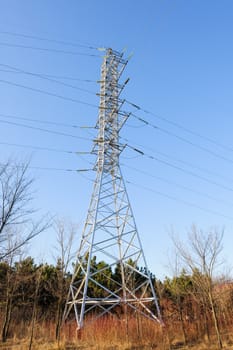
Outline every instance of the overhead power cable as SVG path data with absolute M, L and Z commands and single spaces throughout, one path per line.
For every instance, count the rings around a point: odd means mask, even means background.
M 198 166 L 194 164 L 177 158 L 178 157 L 173 157 L 163 152 L 160 152 L 151 148 L 143 146 L 144 145 L 137 145 L 141 148 L 144 149 L 148 149 L 148 150 L 159 154 L 169 159 L 187 166 L 192 168 L 193 169 L 194 168 L 202 172 L 222 178 L 225 180 L 232 182 L 233 180 L 224 176 L 223 175 Z M 89 128 L 95 129 L 95 127 L 86 126 L 82 126 L 73 124 L 68 124 L 56 122 L 53 122 L 45 120 L 36 119 L 21 117 L 0 113 L 0 116 L 10 119 L 22 120 L 42 124 L 54 125 L 59 126 L 72 128 L 77 129 L 77 128 L 82 129 L 91 129 Z M 125 138 L 120 137 L 120 138 L 128 143 L 131 143 L 131 141 Z M 65 135 L 69 136 L 69 133 Z M 90 135 L 93 137 L 92 133 Z M 143 153 L 145 153 L 144 150 Z
M 93 169 L 75 169 L 63 168 L 49 167 L 33 166 L 30 165 L 26 167 L 29 169 L 43 170 L 52 171 L 56 171 L 73 172 L 84 172 L 93 171 Z M 25 165 L 16 165 L 11 167 L 18 168 L 25 167 Z M 0 162 L 0 166 L 4 166 L 7 164 L 1 163 Z
M 92 54 L 80 52 L 74 51 L 69 51 L 65 50 L 48 48 L 31 46 L 29 45 L 14 44 L 12 43 L 0 42 L 0 46 L 7 47 L 20 48 L 24 49 L 28 49 L 37 51 L 48 52 L 59 53 L 78 56 L 98 57 L 102 57 L 102 55 L 98 54 Z
M 23 124 L 5 121 L 0 119 L 0 123 L 4 123 L 8 124 L 27 128 L 59 135 L 64 136 L 75 138 L 84 139 L 90 141 L 93 139 L 83 137 L 65 133 L 36 127 L 31 126 Z M 162 163 L 189 174 L 190 175 L 198 177 L 202 179 L 203 180 L 207 181 L 207 179 L 199 175 L 189 171 L 170 163 L 160 159 L 156 157 L 154 157 L 137 148 L 133 147 L 128 144 L 127 144 L 130 149 L 132 149 L 137 152 L 137 154 L 143 155 L 147 154 L 148 157 Z M 77 128 L 83 128 L 83 127 L 75 125 L 69 125 L 61 123 L 54 122 L 50 122 L 25 118 L 21 118 L 14 116 L 9 116 L 4 114 L 0 114 L 4 117 L 20 119 L 30 121 L 55 125 L 72 127 Z M 175 161 L 178 161 L 184 164 L 194 167 L 196 167 L 194 165 L 180 160 L 181 159 L 175 159 Z M 208 170 L 197 167 L 196 168 L 199 170 L 208 172 Z M 221 176 L 220 174 L 213 173 L 214 175 Z M 129 141 L 130 140 L 122 138 L 126 141 L 129 142 Z M 163 154 L 161 154 L 167 156 L 169 155 Z M 208 181 L 212 181 L 213 182 L 212 180 L 208 180 Z M 215 185 L 217 183 L 215 182 L 214 182 Z M 226 188 L 226 186 L 223 187 Z M 162 152 L 157 152 L 160 153 Z
M 26 128 L 40 131 L 57 135 L 69 137 L 77 139 L 92 141 L 90 138 L 82 137 L 83 136 L 78 136 L 61 132 L 47 129 L 39 128 L 40 127 L 35 127 L 24 124 L 17 123 L 4 120 L 0 120 L 0 123 L 4 123 L 6 124 L 13 125 Z
M 146 125 L 148 125 L 160 131 L 176 138 L 197 148 L 225 161 L 232 163 L 233 163 L 233 161 L 232 160 L 214 152 L 205 147 L 198 145 L 193 142 L 171 132 L 165 129 L 153 124 L 138 116 L 133 113 L 132 114 L 133 116 L 140 121 Z M 7 81 L 2 81 L 4 82 L 13 85 L 11 84 L 18 86 L 38 92 L 54 96 L 60 98 L 84 104 L 87 104 L 97 108 L 99 107 L 96 105 L 90 104 L 79 100 L 73 99 L 56 94 L 48 92 L 43 91 L 45 90 L 37 89 L 33 88 L 19 84 L 14 83 Z M 45 77 L 44 76 L 21 70 L 18 68 L 7 65 L 1 64 L 4 66 L 6 66 L 19 71 L 23 73 L 38 77 L 67 86 L 73 88 L 87 92 L 95 95 L 95 93 L 85 89 L 79 88 L 69 84 L 59 82 L 59 81 Z
M 168 135 L 176 138 L 183 142 L 184 142 L 209 154 L 215 157 L 223 160 L 230 163 L 233 163 L 233 160 L 228 158 L 209 149 L 193 142 L 185 138 L 167 130 L 149 122 L 146 120 L 138 116 L 133 113 L 131 113 L 132 116 L 143 123 L 155 129 Z
M 179 198 L 159 191 L 152 188 L 151 188 L 137 184 L 131 181 L 126 181 L 126 183 L 127 183 L 134 186 L 138 188 L 144 189 L 144 190 L 155 193 L 160 196 L 167 198 L 176 202 L 179 202 L 188 206 L 193 207 L 200 210 L 208 213 L 211 214 L 223 217 L 226 219 L 233 221 L 233 217 L 228 216 L 219 212 L 209 209 L 205 208 L 195 204 L 196 203 L 189 202 Z
M 25 148 L 35 149 L 36 150 L 47 151 L 59 153 L 76 154 L 78 153 L 74 151 L 71 151 L 59 149 L 52 148 L 39 146 L 29 145 L 14 143 L 4 142 L 0 141 L 0 145 L 12 146 L 16 147 Z
M 63 127 L 78 129 L 95 129 L 95 127 L 82 125 L 84 126 L 73 124 L 69 124 L 57 122 L 44 120 L 38 119 L 29 118 L 16 116 L 15 115 L 11 115 L 0 113 L 0 116 L 9 119 L 11 119 L 22 120 L 37 123 L 42 124 L 53 125 Z
M 222 203 L 228 206 L 233 206 L 233 202 L 231 203 L 219 198 L 214 197 L 208 194 L 183 185 L 176 183 L 178 182 L 171 181 L 162 177 L 155 175 L 145 171 L 125 164 L 120 164 L 124 167 L 132 170 L 145 175 L 153 178 L 158 179 L 158 180 L 171 185 L 185 190 L 209 199 L 219 203 Z
M 23 124 L 5 121 L 0 119 L 0 123 L 4 123 L 8 124 L 27 128 L 59 135 L 64 136 L 92 141 L 92 139 L 83 137 L 65 133 L 36 127 L 31 126 Z M 152 156 L 148 154 L 146 155 L 151 159 L 157 160 L 158 162 L 162 162 L 162 163 L 189 174 L 190 175 L 198 177 L 205 181 L 207 181 L 207 178 L 205 178 L 199 175 L 192 172 L 186 170 L 182 168 L 153 156 Z M 78 128 L 83 128 L 83 127 L 75 125 L 69 125 L 61 123 L 54 122 L 50 122 L 25 118 L 21 118 L 14 116 L 9 116 L 4 114 L 0 114 L 4 117 L 19 119 L 30 121 L 55 125 L 71 127 Z M 133 147 L 128 144 L 128 147 L 132 149 L 137 152 L 137 154 L 143 155 L 147 154 L 144 151 L 140 150 L 137 148 Z M 179 159 L 175 159 L 175 161 L 178 161 L 189 166 L 195 167 L 196 166 L 194 165 L 183 161 Z M 199 170 L 207 172 L 209 170 L 196 167 Z M 222 175 L 210 172 L 208 173 L 210 173 L 219 177 Z M 122 138 L 126 141 L 129 142 L 129 141 L 130 140 Z M 161 154 L 166 156 L 170 157 L 166 154 Z M 223 186 L 218 183 L 218 187 L 220 185 L 221 187 Z M 232 181 L 233 180 L 227 179 L 228 181 Z M 208 180 L 209 181 L 213 182 L 212 180 Z M 215 181 L 214 184 L 217 184 Z M 226 189 L 226 186 L 223 187 Z M 162 152 L 157 152 L 160 153 Z
M 191 176 L 202 180 L 208 183 L 224 189 L 228 191 L 229 191 L 233 192 L 233 188 L 229 187 L 212 180 L 200 175 L 188 170 L 187 170 L 175 165 L 148 154 L 139 149 L 127 144 L 126 146 L 136 152 L 142 156 L 160 163 L 177 170 L 187 174 Z
M 27 168 L 39 170 L 53 171 L 57 171 L 72 172 L 85 172 L 92 171 L 92 169 L 75 169 L 63 168 L 47 167 L 31 166 L 30 166 Z
M 82 177 L 86 180 L 93 183 L 94 182 L 93 179 L 90 178 L 84 175 L 86 172 L 93 171 L 93 169 L 73 169 L 63 168 L 47 167 L 31 166 L 26 167 L 33 170 L 49 171 L 56 172 L 54 171 L 62 172 L 75 173 L 80 174 L 78 175 Z M 4 166 L 6 164 L 0 163 L 0 166 Z M 24 165 L 20 166 L 21 165 L 17 165 L 17 167 L 24 167 Z
M 41 151 L 46 151 L 59 153 L 63 153 L 75 155 L 81 158 L 82 158 L 82 160 L 89 164 L 89 165 L 93 167 L 94 165 L 94 163 L 89 161 L 81 155 L 86 154 L 92 155 L 91 154 L 90 152 L 83 152 L 66 150 L 53 148 L 47 147 L 37 146 L 33 145 L 29 145 L 14 143 L 5 142 L 1 141 L 0 144 L 0 145 L 13 146 L 13 147 L 26 148 L 33 149 Z
M 87 48 L 93 50 L 102 50 L 105 48 L 100 48 L 87 44 L 82 43 L 82 44 L 71 42 L 60 40 L 48 38 L 46 38 L 38 36 L 25 34 L 18 33 L 7 31 L 0 31 L 0 34 L 5 34 L 10 36 L 26 38 L 31 39 L 35 39 L 40 41 L 44 41 L 53 43 L 60 44 L 68 46 L 79 47 Z
M 149 125 L 155 129 L 174 137 L 201 150 L 206 152 L 217 158 L 219 158 L 227 162 L 232 163 L 233 163 L 233 160 L 214 152 L 205 147 L 198 145 L 193 142 L 173 133 L 163 128 L 159 127 L 132 113 L 131 115 L 138 119 L 140 121 L 147 125 Z M 39 89 L 30 87 L 20 84 L 4 80 L 0 80 L 0 82 L 30 90 L 51 96 L 66 100 L 73 102 L 82 104 L 97 108 L 98 108 L 98 106 L 87 102 L 67 97 L 57 94 L 46 91 Z M 45 78 L 49 80 L 51 79 L 47 78 Z
M 177 128 L 186 132 L 209 142 L 216 145 L 221 148 L 228 151 L 233 151 L 233 148 L 223 144 L 216 140 L 207 136 L 203 135 L 188 128 L 183 126 L 182 125 L 178 123 L 168 119 L 153 112 L 145 109 L 134 103 L 127 100 L 124 101 L 138 110 L 140 110 L 146 114 L 151 115 Z M 153 126 L 153 124 L 147 121 L 145 121 L 138 119 L 139 120 L 151 126 Z
M 76 103 L 85 105 L 96 108 L 98 108 L 100 107 L 94 104 L 83 101 L 76 99 L 68 97 L 47 91 L 40 89 L 31 87 L 16 83 L 6 80 L 0 79 L 0 82 L 5 84 L 13 86 L 18 87 L 32 91 L 42 94 L 58 98 L 64 100 Z
M 212 171 L 206 168 L 201 167 L 192 163 L 182 160 L 176 157 L 170 155 L 166 153 L 153 149 L 150 147 L 143 146 L 142 144 L 135 143 L 134 141 L 127 139 L 123 137 L 120 137 L 123 141 L 130 144 L 132 143 L 141 148 L 145 154 L 144 149 L 145 150 L 158 154 L 171 160 L 182 164 L 189 167 L 193 169 L 196 169 L 202 172 L 206 173 L 210 175 L 213 175 L 219 178 L 222 178 L 224 181 L 233 182 L 233 178 L 229 178 L 217 172 Z
M 27 71 L 21 69 L 10 65 L 0 63 L 0 67 L 1 66 L 12 69 L 19 73 L 25 74 L 26 75 L 35 77 L 52 82 L 63 86 L 71 88 L 77 90 L 85 92 L 96 96 L 96 93 L 87 89 L 81 88 L 74 85 L 68 84 L 52 78 L 50 78 L 41 74 L 34 73 Z
M 97 81 L 95 80 L 86 79 L 76 78 L 78 77 L 63 76 L 51 74 L 37 73 L 33 72 L 33 74 L 39 75 L 43 75 L 45 77 L 58 79 L 63 80 L 68 80 L 84 82 L 89 83 L 97 83 Z M 25 74 L 11 69 L 0 69 L 1 72 L 9 73 L 20 74 Z

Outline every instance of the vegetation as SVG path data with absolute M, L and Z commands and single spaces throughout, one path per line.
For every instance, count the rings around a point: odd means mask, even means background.
M 215 272 L 222 249 L 222 234 L 215 230 L 205 233 L 193 227 L 188 237 L 187 246 L 179 242 L 177 238 L 173 239 L 176 250 L 176 261 L 173 277 L 160 281 L 151 273 L 152 280 L 159 300 L 164 326 L 141 317 L 135 312 L 128 313 L 126 321 L 123 310 L 119 307 L 116 311 L 115 315 L 104 317 L 95 322 L 88 322 L 83 330 L 77 332 L 76 325 L 72 317 L 62 325 L 62 316 L 71 279 L 69 268 L 73 260 L 72 245 L 75 229 L 73 225 L 69 227 L 62 221 L 56 222 L 57 241 L 56 264 L 37 264 L 31 256 L 23 257 L 22 249 L 28 241 L 49 225 L 42 220 L 39 224 L 32 221 L 33 210 L 30 209 L 30 194 L 31 182 L 26 175 L 27 167 L 13 167 L 10 162 L 0 168 L 1 189 L 0 198 L 0 350 L 67 349 L 107 349 L 111 350 L 142 349 L 187 349 L 192 346 L 196 349 L 230 349 L 233 344 L 233 283 L 224 279 L 216 279 Z M 108 286 L 120 277 L 118 267 L 114 270 L 104 261 L 99 261 L 94 255 L 91 266 L 97 271 L 96 279 L 101 278 L 101 284 Z M 103 292 L 96 284 L 90 284 L 88 294 L 101 297 Z M 107 265 L 106 278 L 97 272 Z M 142 265 L 138 269 L 146 270 Z M 134 264 L 133 260 L 128 263 Z
M 0 322 L 2 343 L 9 344 L 13 339 L 24 343 L 24 349 L 36 349 L 35 344 L 53 342 L 57 340 L 60 345 L 60 349 L 76 344 L 76 349 L 81 349 L 77 344 L 87 349 L 92 348 L 98 344 L 99 349 L 112 345 L 112 349 L 121 349 L 120 345 L 129 349 L 137 345 L 141 349 L 151 349 L 156 346 L 162 349 L 171 349 L 175 346 L 197 344 L 204 341 L 209 349 L 211 344 L 215 344 L 215 349 L 233 341 L 230 337 L 233 327 L 233 285 L 225 281 L 212 281 L 211 293 L 212 299 L 207 298 L 202 288 L 196 283 L 196 279 L 205 281 L 206 277 L 199 271 L 195 271 L 190 275 L 184 269 L 180 275 L 172 278 L 166 278 L 163 282 L 152 278 L 159 297 L 165 327 L 160 326 L 135 314 L 129 315 L 128 327 L 125 327 L 125 322 L 118 313 L 118 318 L 104 318 L 87 326 L 81 333 L 77 334 L 74 321 L 69 321 L 60 329 L 60 310 L 65 306 L 66 294 L 70 281 L 70 275 L 67 271 L 64 275 L 61 260 L 58 260 L 56 265 L 44 264 L 37 265 L 31 256 L 10 264 L 4 260 L 0 264 L 0 304 L 1 318 Z M 215 315 L 218 321 L 218 329 L 221 340 L 220 345 L 213 314 L 213 302 L 215 310 Z M 95 265 L 101 268 L 103 262 L 97 263 L 94 258 Z M 27 344 L 23 342 L 27 339 Z
M 0 164 L 0 260 L 7 258 L 13 259 L 11 255 L 15 253 L 33 238 L 40 233 L 49 227 L 49 221 L 44 217 L 37 221 L 33 220 L 33 214 L 35 211 L 31 206 L 33 197 L 32 196 L 32 188 L 33 180 L 29 178 L 27 173 L 28 169 L 28 164 L 15 164 L 11 159 L 4 164 Z

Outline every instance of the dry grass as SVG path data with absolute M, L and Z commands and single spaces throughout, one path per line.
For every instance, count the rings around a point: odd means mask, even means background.
M 151 321 L 145 319 L 133 318 L 127 320 L 119 320 L 111 318 L 102 318 L 96 321 L 88 323 L 82 331 L 77 332 L 75 322 L 68 323 L 62 328 L 60 343 L 54 341 L 55 337 L 55 325 L 51 322 L 41 322 L 36 324 L 34 331 L 34 337 L 31 350 L 127 350 L 173 350 L 177 349 L 188 350 L 217 350 L 216 341 L 212 333 L 210 343 L 203 335 L 197 339 L 192 328 L 189 329 L 189 346 L 184 346 L 183 336 L 178 324 L 171 324 L 167 327 L 163 327 Z M 11 329 L 10 334 L 9 341 L 0 345 L 0 350 L 29 350 L 31 324 L 22 322 Z M 228 334 L 223 334 L 224 350 L 233 350 L 233 334 L 228 329 Z
M 178 344 L 164 347 L 153 345 L 155 346 L 147 345 L 143 345 L 143 346 L 135 344 L 134 345 L 130 344 L 120 344 L 110 345 L 112 344 L 106 345 L 96 344 L 94 345 L 73 343 L 61 343 L 59 346 L 56 342 L 46 343 L 42 343 L 38 342 L 33 345 L 32 350 L 153 350 L 151 349 L 161 350 L 217 350 L 217 346 L 212 344 L 200 343 L 187 346 L 180 345 Z M 20 343 L 16 343 L 10 342 L 6 344 L 0 346 L 1 350 L 28 350 L 28 341 L 21 341 Z M 233 350 L 233 346 L 226 343 L 223 348 L 225 350 Z
M 171 345 L 154 344 L 146 345 L 126 343 L 123 341 L 117 344 L 114 343 L 114 342 L 107 344 L 107 342 L 102 342 L 99 344 L 95 344 L 88 342 L 85 344 L 82 342 L 77 341 L 75 342 L 60 342 L 60 345 L 56 342 L 44 342 L 43 340 L 37 341 L 33 344 L 32 350 L 150 350 L 154 349 L 159 350 L 216 350 L 218 349 L 216 345 L 210 344 L 205 342 L 186 346 L 178 343 Z M 25 340 L 21 340 L 20 342 L 15 342 L 11 341 L 0 345 L 0 350 L 25 350 L 29 349 L 29 342 Z M 224 350 L 233 350 L 233 344 L 225 343 L 223 347 Z

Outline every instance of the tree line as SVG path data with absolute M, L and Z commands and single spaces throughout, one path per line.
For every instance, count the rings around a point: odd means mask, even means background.
M 30 327 L 33 335 L 33 324 L 48 321 L 54 324 L 56 338 L 58 339 L 61 327 L 62 315 L 71 278 L 70 272 L 64 272 L 63 260 L 59 259 L 55 265 L 46 263 L 36 264 L 31 256 L 12 263 L 3 260 L 0 264 L 0 287 L 1 339 L 4 343 L 13 333 L 19 324 L 24 322 L 25 327 Z M 182 342 L 186 344 L 204 336 L 211 340 L 214 333 L 219 348 L 222 348 L 222 335 L 228 330 L 232 329 L 233 299 L 233 284 L 219 280 L 210 282 L 206 276 L 197 269 L 190 275 L 184 270 L 178 275 L 171 278 L 167 277 L 162 282 L 151 275 L 158 296 L 162 315 L 167 330 L 171 337 L 175 328 L 182 336 Z M 90 294 L 101 296 L 102 290 L 98 290 L 98 286 L 94 285 L 93 290 L 89 290 Z M 98 262 L 93 257 L 93 263 L 96 269 L 101 268 L 104 262 Z M 109 267 L 109 274 L 118 273 Z M 109 279 L 107 279 L 101 283 L 109 283 Z M 211 282 L 211 291 L 209 285 Z
M 0 195 L 0 327 L 2 343 L 16 334 L 18 325 L 23 323 L 25 327 L 29 329 L 31 345 L 33 340 L 35 325 L 43 321 L 47 321 L 53 323 L 55 339 L 59 339 L 62 323 L 62 316 L 71 279 L 72 263 L 74 259 L 72 251 L 75 229 L 74 225 L 67 225 L 62 221 L 56 221 L 55 228 L 57 235 L 56 264 L 41 263 L 37 264 L 31 256 L 24 258 L 23 249 L 30 240 L 51 226 L 51 222 L 46 216 L 36 222 L 33 218 L 34 211 L 31 207 L 32 199 L 32 180 L 27 176 L 28 165 L 19 165 L 9 161 L 0 167 L 0 180 L 1 184 Z M 174 334 L 180 333 L 181 343 L 187 344 L 204 336 L 210 341 L 214 338 L 219 349 L 222 349 L 223 339 L 227 331 L 232 331 L 233 321 L 233 284 L 225 279 L 216 278 L 215 270 L 218 266 L 222 251 L 223 233 L 215 229 L 204 232 L 193 226 L 188 236 L 187 245 L 179 241 L 176 235 L 172 236 L 176 253 L 173 263 L 173 277 L 167 277 L 162 281 L 158 280 L 152 272 L 146 271 L 151 274 L 152 281 L 157 294 L 166 331 L 171 342 Z M 117 266 L 114 270 L 109 266 L 106 280 L 101 280 L 101 284 L 108 286 L 110 280 L 120 280 L 120 272 Z M 92 259 L 92 268 L 97 270 L 96 278 L 105 278 L 97 272 L 104 266 L 108 266 L 106 261 L 98 261 L 94 255 Z M 102 292 L 95 283 L 89 285 L 89 295 L 100 297 Z M 139 265 L 137 268 L 145 271 L 145 267 Z

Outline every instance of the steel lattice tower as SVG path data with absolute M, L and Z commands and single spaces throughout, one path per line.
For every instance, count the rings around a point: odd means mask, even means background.
M 116 310 L 124 312 L 139 313 L 153 320 L 160 322 L 161 318 L 158 304 L 150 274 L 148 269 L 124 182 L 119 163 L 119 157 L 124 147 L 119 141 L 119 133 L 129 114 L 119 111 L 123 101 L 119 96 L 125 84 L 120 84 L 119 79 L 127 63 L 122 54 L 111 49 L 107 49 L 101 69 L 99 115 L 97 124 L 98 136 L 94 145 L 93 151 L 97 156 L 97 161 L 95 166 L 96 178 L 88 212 L 82 235 L 80 247 L 77 255 L 77 259 L 64 314 L 65 320 L 74 311 L 78 329 L 82 328 L 87 315 L 94 317 L 99 317 L 105 314 L 113 314 Z

